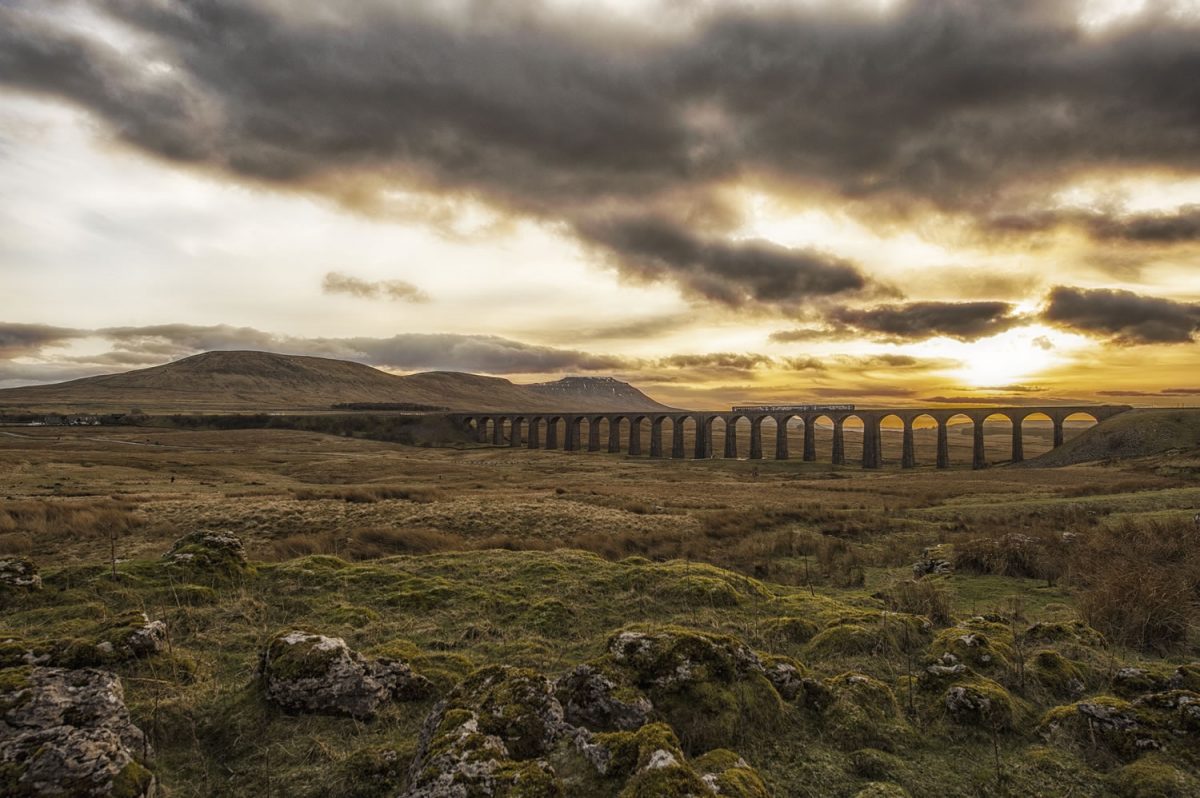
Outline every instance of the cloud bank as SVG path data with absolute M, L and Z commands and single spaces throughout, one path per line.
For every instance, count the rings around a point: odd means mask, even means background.
M 332 18 L 316 0 L 217 0 L 167 4 L 145 0 L 79 3 L 106 24 L 79 26 L 64 5 L 17 1 L 0 7 L 0 80 L 7 88 L 59 98 L 86 109 L 110 136 L 156 157 L 223 177 L 321 195 L 368 213 L 387 213 L 391 189 L 425 192 L 435 204 L 448 197 L 478 199 L 500 212 L 553 224 L 636 280 L 669 281 L 691 296 L 735 307 L 755 305 L 787 312 L 830 296 L 869 299 L 876 289 L 868 265 L 804 247 L 790 248 L 740 237 L 741 211 L 724 190 L 736 182 L 767 182 L 778 195 L 833 201 L 865 218 L 902 219 L 931 209 L 985 230 L 1032 231 L 1069 223 L 1108 243 L 1173 245 L 1197 240 L 1197 210 L 1147 215 L 1056 215 L 1042 199 L 1073 178 L 1107 170 L 1196 173 L 1200 163 L 1200 22 L 1155 2 L 1102 32 L 1082 24 L 1083 4 L 1074 0 L 902 0 L 882 12 L 851 4 L 713 4 L 669 28 L 531 0 L 472 5 L 469 15 L 432 1 L 352 3 Z M 861 323 L 906 331 L 915 310 L 898 317 L 867 314 Z M 975 335 L 971 321 L 939 318 L 949 335 Z M 1003 326 L 1003 315 L 975 322 Z

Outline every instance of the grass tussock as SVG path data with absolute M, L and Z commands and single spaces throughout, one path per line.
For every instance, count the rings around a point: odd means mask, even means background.
M 1082 616 L 1093 626 L 1114 641 L 1145 651 L 1165 652 L 1183 645 L 1200 627 L 1200 531 L 1185 524 L 1126 521 L 1116 526 L 1101 528 L 1081 542 L 1073 557 L 1076 577 L 1083 588 L 1079 606 Z
M 143 526 L 145 520 L 135 512 L 135 504 L 106 499 L 64 501 L 28 500 L 0 503 L 0 554 L 28 554 L 37 545 L 46 545 L 74 539 L 107 537 L 111 535 L 122 536 Z

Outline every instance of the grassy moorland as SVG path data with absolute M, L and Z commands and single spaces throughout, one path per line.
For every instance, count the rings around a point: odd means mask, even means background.
M 0 594 L 0 666 L 28 648 L 90 665 L 97 640 L 132 610 L 167 622 L 168 646 L 154 657 L 101 663 L 121 674 L 134 720 L 149 736 L 160 786 L 166 795 L 404 795 L 423 722 L 437 703 L 481 668 L 504 663 L 556 679 L 589 662 L 652 702 L 654 726 L 698 769 L 713 748 L 736 751 L 774 796 L 1191 795 L 1200 793 L 1200 727 L 1191 703 L 1200 686 L 1196 607 L 1200 578 L 1192 516 L 1200 505 L 1200 459 L 1186 451 L 1088 466 L 872 473 L 801 462 L 653 462 L 612 455 L 479 448 L 425 450 L 303 432 L 68 429 L 10 430 L 0 440 L 0 556 L 27 556 L 41 568 L 44 590 Z M 419 698 L 387 705 L 372 720 L 284 713 L 266 701 L 257 674 L 260 654 L 273 635 L 295 628 L 340 637 L 367 656 L 402 659 L 433 685 Z M 244 541 L 249 564 L 235 567 L 169 568 L 160 558 L 176 538 L 204 529 L 232 532 Z M 683 795 L 687 791 L 585 775 L 575 754 L 562 744 L 545 755 L 569 795 Z M 652 666 L 618 667 L 614 642 L 621 631 L 643 633 L 702 666 L 677 683 Z M 769 672 L 786 663 L 800 681 L 766 683 L 758 672 L 731 670 L 723 652 L 746 645 Z M 754 778 L 724 784 L 721 795 L 762 795 Z M 992 460 L 1003 460 L 1004 430 L 991 439 Z M 945 572 L 911 578 L 920 559 Z M 966 445 L 955 435 L 955 462 L 966 462 Z

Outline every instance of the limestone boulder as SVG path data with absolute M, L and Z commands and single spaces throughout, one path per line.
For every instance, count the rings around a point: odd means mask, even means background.
M 38 590 L 42 589 L 42 580 L 33 561 L 25 557 L 10 556 L 0 558 L 0 591 L 7 590 L 17 592 L 25 592 Z
M 431 684 L 402 661 L 390 659 L 370 660 L 350 648 L 343 639 L 296 630 L 279 635 L 272 639 L 260 658 L 259 672 L 266 698 L 286 711 L 300 713 L 343 715 L 359 718 L 371 718 L 385 704 L 394 700 L 414 700 L 431 693 Z
M 151 751 L 143 733 L 131 721 L 125 704 L 122 685 L 116 674 L 94 669 L 73 670 L 43 667 L 21 667 L 0 670 L 0 792 L 6 795 L 37 796 L 77 796 L 81 798 L 141 798 L 155 795 L 156 779 L 146 766 Z
M 193 571 L 204 571 L 231 574 L 245 572 L 248 568 L 242 539 L 231 533 L 216 531 L 197 531 L 184 536 L 176 540 L 164 556 L 164 562 Z

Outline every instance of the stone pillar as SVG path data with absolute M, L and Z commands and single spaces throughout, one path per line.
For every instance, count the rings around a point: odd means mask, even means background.
M 788 431 L 787 427 L 788 421 L 786 417 L 776 417 L 776 448 L 775 459 L 780 460 L 786 460 L 790 458 L 788 435 Z
M 973 448 L 973 468 L 977 470 L 986 468 L 987 464 L 985 447 L 984 428 L 985 419 L 974 419 L 974 425 Z
M 725 418 L 724 448 L 723 456 L 727 459 L 737 459 L 738 455 L 737 444 L 737 422 L 736 418 L 733 419 Z
M 904 425 L 902 451 L 902 468 L 909 469 L 916 467 L 913 423 L 911 419 L 904 419 Z
M 651 430 L 650 457 L 655 458 L 661 458 L 664 456 L 662 439 L 662 426 L 667 423 L 669 419 L 664 418 L 660 418 L 651 421 Z
M 608 444 L 607 452 L 612 453 L 620 453 L 620 417 L 615 418 L 611 417 L 608 420 L 609 427 Z
M 845 465 L 844 429 L 844 419 L 834 419 L 832 463 L 835 465 Z
M 815 438 L 816 422 L 816 417 L 804 417 L 804 431 L 803 460 L 806 462 L 816 462 L 816 442 Z
M 641 434 L 641 419 L 630 418 L 629 441 L 627 453 L 631 456 L 641 456 L 642 452 L 640 432 Z
M 685 422 L 684 418 L 676 418 L 672 419 L 673 427 L 673 444 L 671 456 L 674 459 L 683 459 L 685 455 L 684 436 L 684 428 Z
M 547 422 L 545 448 L 548 450 L 554 450 L 558 449 L 558 422 L 548 417 Z M 569 436 L 569 428 L 567 433 Z
M 1065 441 L 1064 426 L 1064 420 L 1061 418 L 1053 418 L 1053 447 L 1056 448 L 1062 446 Z
M 693 459 L 707 459 L 711 456 L 712 450 L 712 438 L 711 417 L 699 417 L 695 420 L 696 430 L 696 436 L 694 446 Z
M 756 460 L 762 459 L 763 455 L 762 448 L 762 430 L 761 428 L 763 417 L 750 418 L 751 427 L 750 448 L 749 456 L 751 460 Z
M 590 452 L 597 452 L 601 450 L 600 439 L 600 429 L 599 425 L 600 419 L 595 417 L 589 418 L 589 428 L 588 445 L 587 450 Z
M 1010 417 L 1012 424 L 1012 453 L 1011 458 L 1012 462 L 1022 462 L 1024 459 L 1023 444 L 1023 430 L 1022 419 L 1018 419 Z
M 863 421 L 863 444 L 862 467 L 866 469 L 876 469 L 880 467 L 881 453 L 881 442 L 880 421 L 872 417 L 865 417 Z
M 937 460 L 936 464 L 938 469 L 945 469 L 950 467 L 950 463 L 948 437 L 948 424 L 946 419 L 938 419 L 937 440 Z
M 564 418 L 564 422 L 566 434 L 566 439 L 563 447 L 564 451 L 579 451 L 581 442 L 581 428 L 582 420 L 580 417 L 570 416 Z
M 503 444 L 503 417 L 498 417 L 493 420 L 492 439 L 492 444 L 498 446 Z
M 523 420 L 519 418 L 514 418 L 510 427 L 510 437 L 509 441 L 510 447 L 520 447 L 522 442 L 522 428 Z
M 530 449 L 540 449 L 540 431 L 542 419 L 538 418 L 531 418 L 529 422 L 529 430 L 527 447 Z

